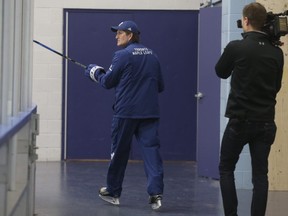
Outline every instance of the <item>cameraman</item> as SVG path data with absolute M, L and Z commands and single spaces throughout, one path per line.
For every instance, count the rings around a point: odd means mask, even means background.
M 226 79 L 231 76 L 231 88 L 227 104 L 225 116 L 229 119 L 222 140 L 219 169 L 220 175 L 220 184 L 223 201 L 225 216 L 237 216 L 237 209 L 238 203 L 234 177 L 234 170 L 244 145 L 249 144 L 252 168 L 252 172 L 253 194 L 251 208 L 251 216 L 265 216 L 268 192 L 268 158 L 271 146 L 274 142 L 276 131 L 276 126 L 274 122 L 276 98 L 276 96 L 281 87 L 284 59 L 282 50 L 278 47 L 273 46 L 268 35 L 261 31 L 266 21 L 267 11 L 260 3 L 252 3 L 245 6 L 242 13 L 242 27 L 244 31 L 242 40 L 231 41 L 226 47 L 215 67 L 216 73 L 220 78 Z

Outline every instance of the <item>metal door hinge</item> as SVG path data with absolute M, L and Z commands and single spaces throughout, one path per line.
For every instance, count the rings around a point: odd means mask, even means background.
M 37 156 L 36 150 L 39 148 L 36 145 L 36 136 L 39 135 L 39 116 L 40 118 L 39 114 L 34 114 L 32 115 L 31 126 L 31 145 L 29 147 L 29 157 L 32 163 L 36 161 L 38 158 L 38 154 Z
M 36 134 L 34 135 L 39 135 L 39 123 L 40 115 L 38 114 L 32 114 L 32 133 Z

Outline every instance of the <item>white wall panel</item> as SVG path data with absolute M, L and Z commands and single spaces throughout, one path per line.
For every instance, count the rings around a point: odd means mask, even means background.
M 44 7 L 47 8 L 86 8 L 109 9 L 172 9 L 179 10 L 199 9 L 200 0 L 156 0 L 158 1 L 152 0 L 136 0 L 138 1 L 132 0 L 104 0 L 106 1 L 100 0 L 36 0 L 35 3 L 35 7 L 38 8 Z

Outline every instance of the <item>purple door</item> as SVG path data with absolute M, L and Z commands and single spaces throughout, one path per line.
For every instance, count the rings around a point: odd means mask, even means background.
M 195 96 L 198 102 L 197 107 L 198 118 L 197 123 L 197 156 L 198 172 L 199 176 L 209 177 L 219 179 L 218 170 L 220 140 L 219 136 L 220 124 L 220 79 L 215 75 L 214 67 L 221 53 L 221 7 L 213 7 L 211 8 L 205 8 L 200 10 L 199 39 L 199 61 L 198 84 L 198 91 Z
M 117 24 L 123 20 L 132 19 L 136 21 L 141 31 L 141 42 L 155 51 L 159 58 L 162 68 L 166 89 L 160 96 L 160 123 L 159 134 L 161 142 L 161 151 L 164 160 L 196 160 L 196 102 L 194 95 L 197 89 L 198 18 L 199 11 L 149 11 L 115 10 L 87 10 L 67 9 L 65 13 L 66 24 L 65 28 L 65 43 L 68 56 L 84 64 L 95 63 L 107 69 L 110 65 L 113 53 L 117 50 L 115 35 L 110 31 L 110 26 Z M 64 71 L 65 82 L 64 95 L 65 101 L 63 109 L 64 116 L 63 135 L 63 159 L 110 159 L 110 132 L 114 94 L 114 89 L 107 90 L 85 77 L 83 68 L 69 62 Z M 134 141 L 130 159 L 141 159 L 139 148 Z

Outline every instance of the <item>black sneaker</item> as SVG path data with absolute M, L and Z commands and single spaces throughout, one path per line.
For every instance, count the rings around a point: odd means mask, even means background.
M 119 197 L 118 196 L 114 196 L 112 195 L 108 192 L 106 187 L 102 187 L 101 189 L 100 187 L 99 193 L 99 197 L 105 201 L 110 203 L 114 205 L 118 205 L 120 204 L 119 199 Z
M 162 197 L 162 195 L 153 195 L 155 196 L 150 196 L 149 199 L 149 204 L 151 204 L 152 209 L 155 210 L 159 209 L 162 205 L 161 203 Z

